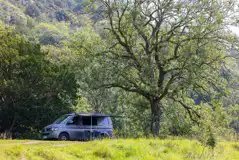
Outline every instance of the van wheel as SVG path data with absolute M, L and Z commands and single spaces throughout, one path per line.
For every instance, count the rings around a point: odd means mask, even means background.
M 58 138 L 58 140 L 65 141 L 69 140 L 69 135 L 66 133 L 61 133 Z
M 103 134 L 99 134 L 101 135 L 97 138 L 99 139 L 103 140 L 101 139 L 106 139 L 110 137 L 106 134 L 105 133 L 101 133 Z

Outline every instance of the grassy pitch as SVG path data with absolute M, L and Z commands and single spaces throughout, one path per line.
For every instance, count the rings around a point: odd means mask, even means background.
M 239 160 L 239 142 L 220 142 L 214 150 L 203 146 L 198 142 L 194 140 L 180 139 L 170 139 L 166 140 L 154 139 L 128 139 L 124 140 L 122 139 L 116 140 L 108 140 L 98 141 L 84 142 L 68 141 L 70 142 L 52 141 L 27 141 L 29 140 L 19 141 L 14 140 L 12 141 L 0 141 L 0 160 L 69 160 L 104 160 L 106 159 L 123 160 L 127 159 L 132 160 Z

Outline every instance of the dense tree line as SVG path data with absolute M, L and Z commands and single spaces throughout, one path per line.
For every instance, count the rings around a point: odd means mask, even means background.
M 77 86 L 74 73 L 70 71 L 65 65 L 59 65 L 51 63 L 46 57 L 46 53 L 42 52 L 39 44 L 33 44 L 26 40 L 22 37 L 13 33 L 7 26 L 0 24 L 0 38 L 1 36 L 0 45 L 0 67 L 0 109 L 0 132 L 3 133 L 2 137 L 11 137 L 12 132 L 20 134 L 28 134 L 38 132 L 48 123 L 62 114 L 72 111 L 72 106 L 74 105 L 76 97 Z

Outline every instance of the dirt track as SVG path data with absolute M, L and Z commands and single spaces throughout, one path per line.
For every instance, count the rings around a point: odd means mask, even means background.
M 58 142 L 57 144 L 57 141 L 52 141 L 52 143 L 49 141 L 25 141 L 27 142 L 12 143 L 0 144 L 0 148 L 1 146 L 5 146 L 20 145 L 36 145 L 44 143 L 48 143 L 49 145 L 49 143 L 53 146 L 60 146 L 58 147 L 62 146 L 66 146 L 75 144 L 80 143 L 85 143 L 83 142 L 79 142 L 77 141 L 69 143 L 64 143 Z

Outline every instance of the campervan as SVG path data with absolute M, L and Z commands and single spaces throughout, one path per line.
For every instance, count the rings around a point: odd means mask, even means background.
M 89 140 L 97 138 L 103 138 L 107 137 L 108 138 L 112 137 L 113 127 L 112 123 L 111 116 L 105 114 L 95 113 L 71 113 L 73 114 L 69 114 L 63 115 L 56 120 L 56 121 L 49 125 L 43 128 L 42 133 L 42 139 L 44 140 L 48 139 L 69 140 Z

